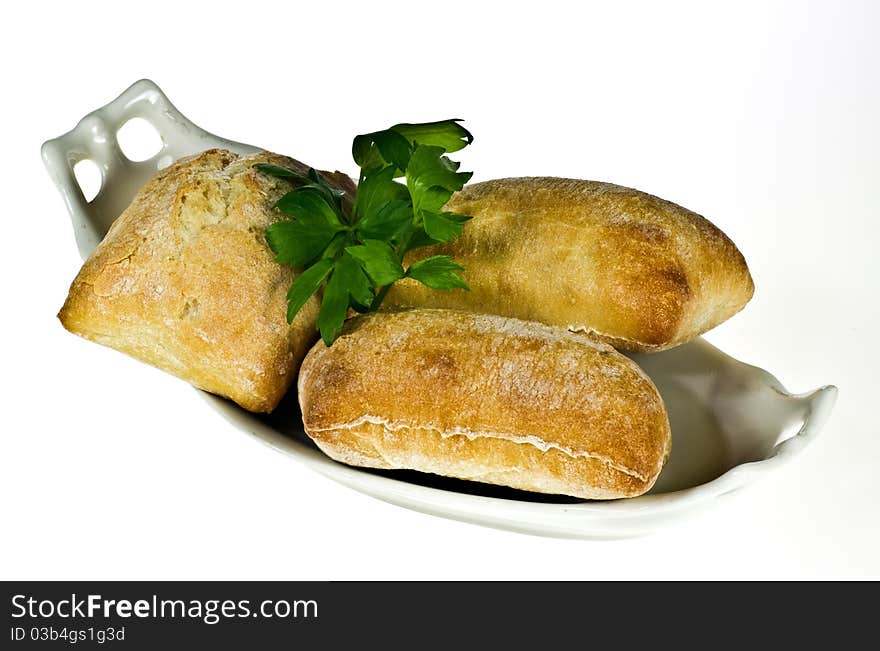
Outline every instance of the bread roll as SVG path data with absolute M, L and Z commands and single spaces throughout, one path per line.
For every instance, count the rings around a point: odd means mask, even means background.
M 658 351 L 681 344 L 715 326 L 741 310 L 753 294 L 753 283 L 742 255 L 728 237 L 706 219 L 675 204 L 635 190 L 605 183 L 555 178 L 513 178 L 474 184 L 455 194 L 445 209 L 476 217 L 465 225 L 462 236 L 444 245 L 413 250 L 406 261 L 410 263 L 431 255 L 450 254 L 465 267 L 464 276 L 472 291 L 436 292 L 411 279 L 396 283 L 386 297 L 386 306 L 447 307 L 532 320 L 592 333 L 624 351 Z
M 350 320 L 332 347 L 317 343 L 304 360 L 299 377 L 299 398 L 306 432 L 327 455 L 343 463 L 374 468 L 406 468 L 533 491 L 599 499 L 637 496 L 651 489 L 669 453 L 671 441 L 666 410 L 654 385 L 636 364 L 607 345 L 584 335 L 532 322 L 451 310 L 422 309 L 376 313 Z
M 257 161 L 285 165 L 305 173 L 308 167 L 294 160 L 266 152 L 243 158 L 228 151 L 212 150 L 161 170 L 137 195 L 78 273 L 58 317 L 67 329 L 90 340 L 112 347 L 178 376 L 200 388 L 230 398 L 246 409 L 262 412 L 272 411 L 290 386 L 300 362 L 315 338 L 316 298 L 306 304 L 291 326 L 286 323 L 286 292 L 296 272 L 275 262 L 264 238 L 264 229 L 280 216 L 271 206 L 291 185 L 285 181 L 267 177 L 251 168 Z M 351 180 L 339 173 L 328 177 L 342 190 L 354 192 Z

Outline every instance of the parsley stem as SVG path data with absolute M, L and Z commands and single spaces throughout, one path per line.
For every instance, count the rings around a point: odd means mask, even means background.
M 391 287 L 390 283 L 389 285 L 384 286 L 379 292 L 376 296 L 372 303 L 370 307 L 370 311 L 377 311 L 381 304 Z
M 470 179 L 471 173 L 458 171 L 458 164 L 444 157 L 446 153 L 461 150 L 473 137 L 455 119 L 423 124 L 399 124 L 385 130 L 357 136 L 352 143 L 352 155 L 360 168 L 354 200 L 313 168 L 306 174 L 281 166 L 261 163 L 254 166 L 264 174 L 290 181 L 295 186 L 275 203 L 276 208 L 293 219 L 277 221 L 266 228 L 265 238 L 277 262 L 302 269 L 288 291 L 288 322 L 292 322 L 305 303 L 323 288 L 317 325 L 325 344 L 329 346 L 338 334 L 351 307 L 359 312 L 379 310 L 393 282 L 407 278 L 437 290 L 468 289 L 457 273 L 463 269 L 448 256 L 439 255 L 420 260 L 404 270 L 403 261 L 408 251 L 459 236 L 464 216 L 442 211 L 448 199 Z M 394 180 L 406 176 L 406 183 Z
M 412 238 L 411 232 L 409 235 L 402 239 L 398 245 L 396 253 L 398 260 L 402 265 L 404 257 L 409 248 L 409 244 Z M 379 292 L 375 297 L 370 307 L 370 311 L 377 311 L 384 299 L 390 289 L 391 285 L 390 284 L 381 288 Z

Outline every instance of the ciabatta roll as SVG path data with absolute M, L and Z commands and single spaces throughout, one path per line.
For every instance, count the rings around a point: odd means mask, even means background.
M 473 184 L 453 196 L 445 210 L 475 217 L 465 225 L 462 235 L 446 244 L 411 251 L 407 264 L 438 253 L 451 255 L 466 268 L 462 274 L 472 291 L 436 292 L 411 279 L 395 283 L 385 300 L 386 306 L 444 307 L 509 316 L 589 332 L 620 349 L 632 351 L 659 351 L 683 343 L 721 323 L 744 307 L 754 292 L 753 282 L 742 254 L 728 237 L 706 219 L 675 204 L 632 189 L 606 183 L 554 178 L 509 178 Z
M 253 168 L 255 162 L 288 166 L 305 174 L 309 167 L 292 159 L 265 152 L 244 158 L 225 150 L 211 150 L 162 170 L 141 190 L 82 267 L 58 316 L 65 328 L 88 339 L 116 349 L 180 377 L 198 387 L 229 398 L 250 411 L 271 412 L 293 382 L 299 363 L 316 337 L 317 298 L 306 304 L 290 326 L 286 321 L 286 293 L 297 272 L 276 263 L 264 237 L 265 228 L 282 216 L 273 208 L 274 202 L 293 187 L 287 182 L 264 175 Z M 341 190 L 353 195 L 354 185 L 343 173 L 327 176 Z
M 632 497 L 651 489 L 672 446 L 668 418 L 657 389 L 636 364 L 607 345 L 584 335 L 540 324 L 495 316 L 447 310 L 420 309 L 377 313 L 351 319 L 331 348 L 318 342 L 304 359 L 299 376 L 299 398 L 306 432 L 328 456 L 347 464 L 376 468 L 404 468 L 541 492 L 597 499 Z

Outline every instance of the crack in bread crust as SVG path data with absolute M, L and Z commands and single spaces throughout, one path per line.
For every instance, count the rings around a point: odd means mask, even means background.
M 651 489 L 668 455 L 671 440 L 666 410 L 652 381 L 636 364 L 607 345 L 560 328 L 503 317 L 444 309 L 415 309 L 373 313 L 348 320 L 339 338 L 329 348 L 319 343 L 308 353 L 299 375 L 299 399 L 306 433 L 332 458 L 354 465 L 411 469 L 505 485 L 528 490 L 604 499 L 635 496 Z
M 310 433 L 315 434 L 330 431 L 347 430 L 357 432 L 358 427 L 366 423 L 382 426 L 390 430 L 421 430 L 435 432 L 443 438 L 462 436 L 472 441 L 478 438 L 495 438 L 517 444 L 531 445 L 545 453 L 548 449 L 554 449 L 574 459 L 581 458 L 587 458 L 596 460 L 616 470 L 645 482 L 650 481 L 650 476 L 616 462 L 608 456 L 590 452 L 586 450 L 577 450 L 551 441 L 547 441 L 533 434 L 517 435 L 502 432 L 474 431 L 468 428 L 454 427 L 444 429 L 432 424 L 417 424 L 392 421 L 380 417 L 369 415 L 365 415 L 355 421 L 316 428 L 311 428 Z

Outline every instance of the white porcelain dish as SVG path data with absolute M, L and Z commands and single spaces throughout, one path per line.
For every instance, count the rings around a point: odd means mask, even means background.
M 789 394 L 772 374 L 731 358 L 701 339 L 664 353 L 634 356 L 658 386 L 669 412 L 673 435 L 673 455 L 650 494 L 629 500 L 586 502 L 572 498 L 540 495 L 407 471 L 372 471 L 344 466 L 325 457 L 303 433 L 295 396 L 290 396 L 269 416 L 254 415 L 225 400 L 202 393 L 229 422 L 332 479 L 379 499 L 423 512 L 489 526 L 542 535 L 584 538 L 618 538 L 645 534 L 716 503 L 717 499 L 756 480 L 797 456 L 824 426 L 836 398 L 837 389 L 830 385 L 802 395 Z M 137 190 L 160 168 L 181 157 L 213 147 L 224 147 L 242 153 L 253 153 L 257 148 L 220 138 L 202 130 L 179 113 L 153 82 L 141 79 L 111 103 L 84 117 L 72 131 L 43 145 L 42 157 L 69 210 L 81 256 L 88 256 Z M 156 128 L 164 142 L 160 151 L 147 161 L 129 162 L 118 146 L 116 132 L 133 117 L 144 118 Z M 102 175 L 102 187 L 91 203 L 86 201 L 73 173 L 74 164 L 87 158 L 97 163 Z

